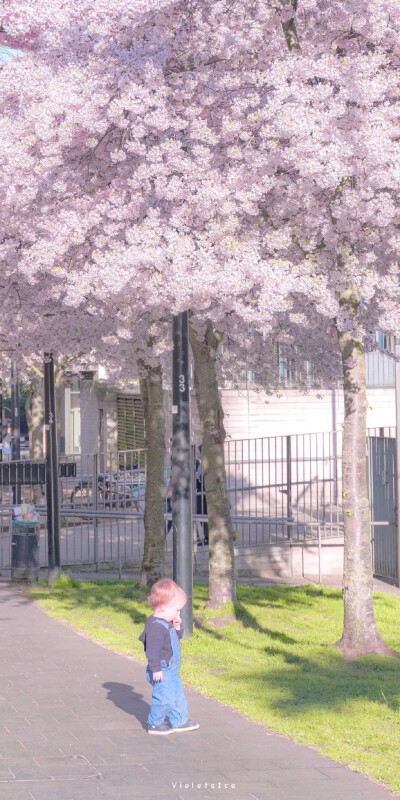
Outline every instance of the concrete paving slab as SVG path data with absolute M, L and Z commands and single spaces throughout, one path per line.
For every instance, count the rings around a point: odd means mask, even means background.
M 0 784 L 0 800 L 38 800 L 38 798 L 35 799 L 28 786 L 23 784 L 17 785 L 4 784 Z
M 73 785 L 67 785 L 62 782 L 53 782 L 50 784 L 30 784 L 29 792 L 31 792 L 32 800 L 60 800 L 60 796 L 65 800 L 105 800 L 105 795 L 101 792 L 97 786 L 88 784 L 83 786 Z

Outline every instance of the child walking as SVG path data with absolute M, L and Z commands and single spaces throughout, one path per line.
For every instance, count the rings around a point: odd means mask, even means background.
M 187 704 L 179 672 L 181 661 L 180 640 L 183 634 L 183 629 L 180 613 L 187 600 L 186 593 L 170 578 L 162 578 L 153 585 L 148 599 L 155 612 L 147 619 L 144 631 L 139 638 L 143 643 L 148 662 L 146 677 L 153 687 L 152 704 L 148 718 L 148 734 L 166 735 L 175 732 L 182 732 L 197 729 L 200 725 L 189 720 Z

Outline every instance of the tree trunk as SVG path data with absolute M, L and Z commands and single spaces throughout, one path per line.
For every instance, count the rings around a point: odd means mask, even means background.
M 340 295 L 340 305 L 348 310 L 354 320 L 354 330 L 338 331 L 338 338 L 343 367 L 344 383 L 344 396 L 343 475 L 344 557 L 343 593 L 344 605 L 344 628 L 342 638 L 337 644 L 347 658 L 356 658 L 367 653 L 394 654 L 385 644 L 377 629 L 374 614 L 372 556 L 370 528 L 370 511 L 367 486 L 366 429 L 367 404 L 365 362 L 362 338 L 357 332 L 360 297 L 354 286 Z
M 230 502 L 227 486 L 224 451 L 224 443 L 226 435 L 223 423 L 224 416 L 218 389 L 216 370 L 216 362 L 217 348 L 222 336 L 213 330 L 212 324 L 208 321 L 204 340 L 198 339 L 192 327 L 190 327 L 190 342 L 194 360 L 195 391 L 199 413 L 202 439 L 202 464 L 204 472 L 209 526 L 209 597 L 207 605 L 217 609 L 230 600 L 236 601 L 236 593 L 234 563 L 234 532 L 230 512 Z
M 164 481 L 165 459 L 165 421 L 163 401 L 162 374 L 162 367 L 147 367 L 145 377 L 140 379 L 140 388 L 143 405 L 145 428 L 145 445 L 147 449 L 147 467 L 145 497 L 144 530 L 145 529 L 143 558 L 140 581 L 140 585 L 150 587 L 159 579 L 165 575 L 165 524 L 164 520 L 165 506 L 165 488 Z
M 43 431 L 44 415 L 43 382 L 42 378 L 38 375 L 30 373 L 30 384 L 26 400 L 26 414 L 28 426 L 30 457 L 32 459 L 38 459 L 43 458 Z M 42 486 L 33 486 L 33 500 L 35 504 L 40 504 L 42 497 Z

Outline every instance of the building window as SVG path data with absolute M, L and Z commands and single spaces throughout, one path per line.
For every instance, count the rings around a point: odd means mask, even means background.
M 140 396 L 136 395 L 117 395 L 117 402 L 118 424 L 118 451 L 141 449 L 145 447 L 144 434 L 144 419 L 142 401 Z

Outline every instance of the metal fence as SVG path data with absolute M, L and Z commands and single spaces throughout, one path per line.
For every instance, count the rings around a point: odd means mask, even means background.
M 121 565 L 128 560 L 135 561 L 141 558 L 143 550 L 143 526 L 146 455 L 145 450 L 100 454 L 60 457 L 60 464 L 75 464 L 76 476 L 59 478 L 61 512 L 60 553 L 62 565 L 90 565 L 111 562 Z M 47 566 L 48 552 L 47 545 L 46 484 L 36 485 L 25 476 L 25 483 L 16 489 L 1 481 L 3 476 L 0 470 L 0 569 L 9 569 L 11 561 L 11 510 L 16 503 L 34 503 L 40 515 L 41 521 L 39 548 L 40 566 Z M 33 464 L 45 462 L 28 462 Z M 11 466 L 16 462 L 8 462 Z
M 291 540 L 296 541 L 320 537 L 338 536 L 342 535 L 341 488 L 341 447 L 342 435 L 340 431 L 335 433 L 312 434 L 225 442 L 225 459 L 232 518 L 237 534 L 237 547 Z M 145 449 L 120 452 L 64 457 L 63 463 L 74 461 L 77 465 L 77 477 L 62 479 L 62 518 L 61 555 L 63 563 L 75 563 L 136 562 L 142 557 L 144 533 L 143 521 L 147 464 Z M 193 494 L 193 547 L 206 548 L 208 544 L 207 506 L 201 458 L 201 447 L 192 446 Z M 167 554 L 172 554 L 172 532 L 170 496 L 170 456 L 168 452 L 165 470 L 165 529 Z
M 398 581 L 398 547 L 396 499 L 396 455 L 395 438 L 388 436 L 370 436 L 368 440 L 369 484 L 369 492 L 371 512 L 371 532 L 374 575 L 388 579 Z
M 232 518 L 237 534 L 236 546 L 242 547 L 283 542 L 299 542 L 343 536 L 342 495 L 342 431 L 230 441 L 225 442 L 225 459 Z M 119 568 L 140 563 L 143 553 L 144 529 L 143 521 L 147 465 L 147 452 L 143 449 L 99 454 L 62 456 L 60 464 L 75 464 L 76 475 L 60 478 L 61 535 L 60 540 L 61 564 L 70 566 L 118 564 Z M 397 559 L 394 520 L 394 488 L 394 461 L 391 448 L 391 428 L 369 431 L 368 447 L 375 573 L 391 576 Z M 196 445 L 192 450 L 193 482 L 193 547 L 206 549 L 208 544 L 207 508 L 200 448 Z M 1 482 L 2 474 L 0 470 L 0 569 L 9 568 L 11 548 L 11 510 L 14 503 L 13 488 Z M 41 515 L 40 564 L 47 566 L 47 545 L 45 485 L 28 484 L 20 487 L 22 502 L 36 504 Z M 172 553 L 171 507 L 169 498 L 170 478 L 170 454 L 165 469 L 165 537 L 167 555 Z
M 11 513 L 14 506 L 22 503 L 26 504 L 35 503 L 40 507 L 45 490 L 45 484 L 41 485 L 34 482 L 34 473 L 42 475 L 43 480 L 45 480 L 45 461 L 41 459 L 34 461 L 24 459 L 22 463 L 5 459 L 0 465 L 0 570 L 11 567 Z M 47 533 L 46 526 L 44 524 L 40 545 L 42 560 L 47 552 Z
M 343 532 L 343 522 L 341 504 L 341 472 L 342 431 L 330 433 L 300 434 L 230 442 L 226 443 L 226 464 L 228 489 L 231 501 L 233 520 L 239 536 L 238 545 L 247 545 L 278 542 L 284 540 L 300 541 L 318 537 L 318 528 L 322 537 L 340 536 Z
M 144 528 L 143 524 L 147 459 L 147 452 L 143 449 L 96 454 L 65 456 L 60 461 L 65 464 L 76 464 L 76 476 L 61 479 L 61 562 L 65 564 L 96 564 L 117 563 L 120 569 L 124 563 L 131 562 L 136 563 L 141 559 L 143 552 Z
M 341 497 L 341 432 L 336 432 L 227 442 L 225 446 L 227 481 L 232 517 L 238 536 L 237 547 L 290 540 L 295 541 L 322 536 L 339 536 L 342 531 L 341 509 L 337 499 Z M 60 478 L 61 535 L 60 542 L 61 561 L 64 565 L 116 563 L 120 565 L 141 560 L 143 551 L 144 529 L 143 523 L 147 459 L 146 450 L 131 450 L 104 454 L 74 455 L 60 458 L 60 464 L 75 464 L 76 476 Z M 195 445 L 192 449 L 193 477 L 193 533 L 194 547 L 206 548 L 208 543 L 207 507 L 201 458 L 201 448 Z M 12 488 L 0 485 L 0 496 L 0 568 L 6 568 L 10 562 L 10 514 L 13 503 Z M 22 502 L 35 502 L 43 520 L 40 542 L 40 563 L 45 567 L 47 563 L 47 545 L 45 488 L 27 484 L 22 489 Z M 167 553 L 172 553 L 171 508 L 169 500 L 170 462 L 168 454 L 165 476 L 166 519 L 165 524 Z

